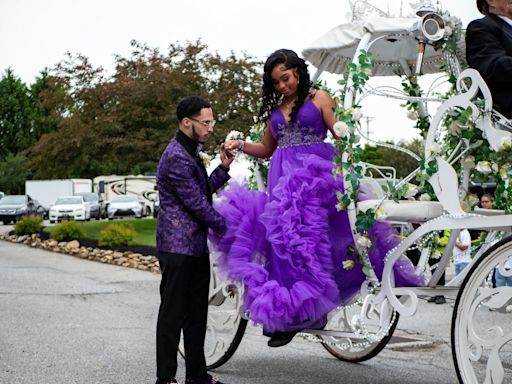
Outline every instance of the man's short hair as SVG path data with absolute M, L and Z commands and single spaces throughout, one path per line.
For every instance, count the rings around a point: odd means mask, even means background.
M 477 7 L 480 12 L 485 15 L 487 15 L 489 12 L 489 7 L 487 1 L 488 0 L 477 0 Z
M 189 96 L 180 100 L 177 106 L 176 111 L 176 116 L 180 122 L 186 117 L 191 117 L 196 116 L 200 113 L 203 108 L 211 108 L 211 104 L 206 100 L 200 97 L 196 96 Z

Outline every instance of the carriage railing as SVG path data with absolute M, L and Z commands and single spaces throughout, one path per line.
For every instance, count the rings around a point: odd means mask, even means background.
M 395 294 L 391 294 L 393 285 L 393 276 L 392 265 L 415 242 L 431 231 L 421 233 L 430 226 L 432 230 L 449 229 L 453 230 L 444 255 L 441 259 L 438 266 L 429 283 L 430 288 L 435 286 L 448 265 L 456 238 L 461 229 L 481 227 L 483 225 L 491 228 L 500 226 L 495 219 L 492 223 L 488 218 L 474 220 L 475 215 L 466 213 L 462 208 L 459 199 L 465 195 L 468 189 L 470 168 L 462 166 L 462 174 L 460 185 L 453 164 L 461 159 L 479 143 L 471 143 L 466 140 L 461 140 L 456 147 L 444 156 L 436 153 L 431 153 L 431 149 L 440 138 L 439 129 L 448 113 L 457 109 L 471 109 L 472 113 L 471 117 L 478 128 L 482 130 L 492 149 L 498 150 L 500 142 L 507 133 L 494 127 L 491 117 L 492 105 L 492 99 L 487 86 L 478 73 L 471 69 L 465 69 L 457 79 L 457 94 L 444 101 L 438 109 L 432 120 L 426 137 L 424 158 L 426 161 L 435 160 L 438 169 L 428 180 L 433 189 L 436 196 L 446 213 L 445 223 L 440 222 L 436 225 L 429 224 L 415 231 L 396 249 L 388 255 L 382 283 L 390 293 L 384 296 L 389 296 L 392 303 L 400 312 L 413 314 L 416 306 L 415 296 L 412 292 L 407 294 L 412 298 L 410 307 L 406 307 L 397 300 Z M 355 242 L 358 231 L 355 225 L 358 207 L 356 202 L 351 202 L 347 210 Z M 343 108 L 348 109 L 356 102 L 356 92 L 350 88 L 350 78 Z M 419 167 L 398 184 L 397 188 L 410 181 L 420 172 Z M 473 102 L 480 93 L 484 95 L 484 112 Z M 371 44 L 368 37 L 361 40 L 358 50 L 367 50 Z M 471 222 L 466 221 L 463 226 L 455 227 L 455 219 L 465 218 L 471 216 Z M 342 153 L 342 161 L 349 161 L 348 156 Z M 384 202 L 386 198 L 381 198 L 376 208 Z M 512 223 L 512 217 L 507 217 L 504 221 Z M 376 275 L 371 273 L 372 279 Z M 382 297 L 376 301 L 383 301 Z

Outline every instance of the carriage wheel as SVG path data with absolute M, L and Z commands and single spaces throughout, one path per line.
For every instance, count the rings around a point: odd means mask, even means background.
M 398 323 L 399 315 L 393 308 L 384 320 L 387 325 L 387 333 L 382 337 L 378 337 L 376 341 L 372 342 L 369 340 L 359 338 L 326 336 L 319 336 L 325 349 L 339 360 L 355 363 L 365 361 L 370 359 L 377 355 L 386 345 L 392 336 Z M 338 331 L 353 332 L 352 319 L 361 313 L 362 301 L 360 297 L 352 303 L 342 308 L 331 317 L 325 329 Z M 380 313 L 378 308 L 373 308 L 372 312 L 374 321 L 366 321 L 365 324 L 366 329 L 369 333 L 374 335 L 381 330 L 379 323 Z
M 496 266 L 505 261 L 512 253 L 512 237 L 507 237 L 490 248 L 472 267 L 463 282 L 457 297 L 452 318 L 451 333 L 452 354 L 458 378 L 460 383 L 503 383 L 512 381 L 512 369 L 508 363 L 512 360 L 512 307 L 512 287 L 493 288 L 492 277 Z
M 207 369 L 212 369 L 217 368 L 224 364 L 232 357 L 239 345 L 243 337 L 247 324 L 247 320 L 242 318 L 240 309 L 243 293 L 240 287 L 221 281 L 216 272 L 216 266 L 214 265 L 211 270 L 210 289 L 207 326 L 205 341 L 205 354 Z M 184 357 L 183 336 L 180 341 L 179 350 L 180 354 Z

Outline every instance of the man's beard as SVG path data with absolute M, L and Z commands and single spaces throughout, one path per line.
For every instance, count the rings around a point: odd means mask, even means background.
M 194 123 L 193 125 L 192 123 L 192 138 L 196 141 L 202 143 L 206 142 L 205 141 L 200 139 L 200 135 L 196 132 Z

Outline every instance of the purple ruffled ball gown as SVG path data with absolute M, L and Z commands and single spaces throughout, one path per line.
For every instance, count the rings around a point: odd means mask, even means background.
M 346 211 L 337 212 L 336 207 L 336 190 L 343 190 L 342 178 L 335 179 L 332 174 L 334 151 L 333 145 L 325 142 L 327 130 L 320 111 L 310 98 L 301 107 L 294 122 L 288 125 L 281 111 L 277 107 L 270 116 L 271 133 L 279 145 L 271 157 L 268 181 L 268 193 L 247 190 L 247 185 L 230 184 L 214 207 L 227 219 L 228 231 L 221 238 L 210 232 L 210 240 L 213 250 L 220 253 L 219 261 L 221 270 L 231 279 L 245 284 L 244 307 L 253 322 L 262 324 L 267 332 L 285 331 L 318 326 L 325 322 L 326 314 L 338 306 L 348 303 L 360 288 L 365 276 L 359 263 L 352 270 L 344 270 L 342 261 L 354 258 L 347 255 L 349 246 L 354 244 Z M 386 252 L 400 242 L 389 223 L 377 222 L 369 234 L 376 239 L 369 255 L 377 274 L 381 276 Z M 424 284 L 424 278 L 415 274 L 414 268 L 408 259 L 402 258 L 394 265 L 395 286 L 416 286 Z

